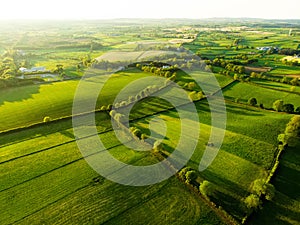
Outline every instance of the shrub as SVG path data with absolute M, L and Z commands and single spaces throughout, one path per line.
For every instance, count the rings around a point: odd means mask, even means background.
M 212 183 L 206 180 L 204 180 L 200 185 L 199 189 L 201 194 L 207 197 L 210 196 L 212 196 L 214 194 L 215 190 L 215 189 Z
M 107 109 L 107 107 L 105 106 L 103 106 L 99 109 L 102 111 L 106 111 Z
M 249 196 L 245 198 L 244 202 L 247 208 L 252 210 L 256 210 L 257 209 L 261 206 L 261 202 L 259 197 L 258 196 L 254 194 L 250 194 Z
M 185 176 L 186 180 L 186 182 L 191 184 L 192 183 L 196 181 L 197 177 L 197 175 L 195 171 L 193 170 L 186 172 Z
M 51 118 L 48 116 L 46 116 L 43 118 L 43 122 L 46 123 L 51 121 Z
M 283 100 L 276 100 L 273 104 L 273 109 L 277 111 L 278 112 L 282 111 L 283 104 Z
M 132 134 L 140 139 L 142 134 L 141 130 L 137 128 L 136 129 L 132 131 Z
M 257 105 L 257 101 L 256 98 L 253 97 L 249 99 L 248 102 L 251 106 L 253 106 Z
M 292 113 L 294 112 L 294 105 L 292 104 L 285 104 L 282 106 L 282 110 L 283 112 Z

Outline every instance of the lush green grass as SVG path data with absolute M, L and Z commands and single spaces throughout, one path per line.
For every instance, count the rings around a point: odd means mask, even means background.
M 273 103 L 277 100 L 283 100 L 285 104 L 286 103 L 290 103 L 294 105 L 296 107 L 300 106 L 299 105 L 300 96 L 297 94 L 290 93 L 273 90 L 261 87 L 254 86 L 250 84 L 246 83 L 238 83 L 231 87 L 226 89 L 223 93 L 225 97 L 226 98 L 230 100 L 234 101 L 238 99 L 243 103 L 247 103 L 249 99 L 253 97 L 257 99 L 258 104 L 262 103 L 265 107 L 270 108 L 272 108 Z
M 41 122 L 46 115 L 53 119 L 71 115 L 74 96 L 79 81 L 65 81 L 49 84 L 26 86 L 1 90 L 0 93 L 0 110 L 1 114 L 0 125 L 0 131 L 12 128 L 29 125 L 34 123 Z M 121 72 L 110 78 L 104 86 L 100 94 L 96 107 L 111 104 L 116 96 L 123 87 L 134 80 L 152 75 L 153 74 L 141 72 L 138 70 L 133 69 L 125 72 Z M 88 90 L 82 93 L 80 101 L 84 104 L 90 97 L 99 92 L 99 87 L 98 82 L 102 82 L 103 78 L 102 76 L 88 78 L 83 82 L 88 83 Z M 136 94 L 141 87 L 137 87 L 137 89 L 130 90 L 129 93 Z
M 203 172 L 200 175 L 202 179 L 206 179 L 212 182 L 216 185 L 217 192 L 213 197 L 216 202 L 222 206 L 238 219 L 242 219 L 244 213 L 241 201 L 249 193 L 252 182 L 256 179 L 265 178 L 273 160 L 277 141 L 277 135 L 281 133 L 284 129 L 291 116 L 287 114 L 279 114 L 258 109 L 248 108 L 238 104 L 227 102 L 227 129 L 222 146 L 216 158 L 210 166 Z M 171 111 L 161 113 L 151 117 L 136 121 L 133 125 L 140 127 L 145 132 L 149 134 L 149 122 L 161 119 L 165 122 L 168 129 L 164 139 L 165 149 L 171 153 L 176 146 L 181 135 L 180 130 L 180 120 L 176 111 Z M 198 140 L 198 144 L 188 165 L 197 170 L 204 151 L 208 142 L 210 134 L 210 111 L 206 102 L 204 101 L 196 104 L 199 114 L 199 118 L 201 122 L 200 129 L 200 135 Z M 163 138 L 163 133 L 151 125 L 154 130 L 154 136 L 157 138 Z M 138 110 L 148 112 L 147 105 L 139 104 Z M 189 136 L 189 134 L 184 134 L 184 136 Z M 131 112 L 135 115 L 135 111 Z
M 17 142 L 16 133 L 7 134 L 8 139 L 3 138 L 4 145 L 1 149 L 2 156 L 0 166 L 1 182 L 0 199 L 2 203 L 0 207 L 1 211 L 1 224 L 7 224 L 15 222 L 22 224 L 34 223 L 32 224 L 61 224 L 102 223 L 106 221 L 110 223 L 124 224 L 124 221 L 138 222 L 150 220 L 154 223 L 169 224 L 170 221 L 176 221 L 181 223 L 194 224 L 200 221 L 210 224 L 222 224 L 216 216 L 200 199 L 196 199 L 177 179 L 173 178 L 161 183 L 145 187 L 137 187 L 125 186 L 110 182 L 100 177 L 100 183 L 95 183 L 92 179 L 100 176 L 91 169 L 82 158 L 75 142 L 62 144 L 73 139 L 71 137 L 62 135 L 63 131 L 68 131 L 72 134 L 68 124 L 66 123 L 60 127 L 61 131 L 57 132 L 55 130 L 57 123 L 52 123 L 43 127 L 45 133 L 30 139 L 40 128 L 34 128 L 29 132 L 21 131 L 22 142 Z M 113 147 L 110 151 L 112 155 L 123 162 L 138 165 L 152 164 L 158 161 L 146 152 L 135 152 L 119 144 L 113 131 L 104 133 L 99 136 L 107 148 Z M 13 159 L 13 157 L 22 157 L 8 162 L 3 162 L 3 160 Z M 37 152 L 47 147 L 52 147 L 48 150 Z M 156 215 L 154 219 L 148 215 Z M 49 134 L 45 131 L 49 128 Z
M 300 94 L 300 87 L 298 86 L 294 86 L 287 84 L 276 82 L 265 80 L 260 79 L 258 80 L 253 80 L 252 78 L 251 82 L 253 82 L 266 88 L 271 88 L 286 91 L 293 92 L 299 94 Z

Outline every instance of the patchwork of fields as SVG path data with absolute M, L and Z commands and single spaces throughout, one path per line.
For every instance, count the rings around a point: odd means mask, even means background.
M 171 29 L 169 23 L 163 21 L 160 26 L 150 23 L 142 26 L 128 21 L 125 25 L 115 21 L 102 25 L 100 29 L 96 22 L 90 22 L 88 29 L 80 21 L 70 31 L 68 22 L 61 27 L 61 32 L 51 27 L 47 39 L 42 31 L 17 32 L 14 38 L 7 40 L 0 36 L 0 54 L 5 52 L 4 46 L 18 40 L 16 48 L 26 52 L 25 57 L 33 66 L 44 66 L 53 72 L 60 64 L 69 80 L 1 88 L 0 96 L 0 224 L 200 224 L 243 224 L 245 219 L 247 224 L 299 224 L 300 212 L 299 179 L 299 146 L 286 146 L 280 158 L 279 167 L 271 181 L 275 188 L 275 196 L 270 202 L 263 198 L 262 208 L 250 212 L 245 205 L 245 198 L 252 193 L 255 180 L 266 179 L 272 170 L 278 153 L 278 135 L 284 133 L 287 124 L 297 111 L 291 113 L 277 112 L 271 109 L 275 100 L 293 104 L 295 108 L 300 107 L 300 84 L 292 85 L 290 75 L 299 74 L 299 67 L 283 63 L 281 54 L 260 51 L 256 47 L 271 46 L 296 49 L 300 36 L 287 36 L 288 28 L 271 28 L 264 24 L 257 28 L 252 24 L 247 26 L 218 28 L 214 24 L 188 25 Z M 168 179 L 156 184 L 140 187 L 115 183 L 96 173 L 84 158 L 77 141 L 81 140 L 94 151 L 94 137 L 99 138 L 108 152 L 119 161 L 132 166 L 147 166 L 158 163 L 173 153 L 181 139 L 192 140 L 195 121 L 189 115 L 182 119 L 176 106 L 159 97 L 149 96 L 151 87 L 160 96 L 167 92 L 170 98 L 180 98 L 174 94 L 183 88 L 188 98 L 192 94 L 201 94 L 201 98 L 189 103 L 194 105 L 199 119 L 199 133 L 197 145 L 186 166 L 197 175 L 191 184 L 180 177 L 180 172 Z M 218 92 L 205 92 L 193 82 L 193 76 L 209 87 L 213 75 L 218 82 L 224 96 L 226 107 L 226 129 L 224 139 L 215 159 L 206 170 L 198 172 L 199 164 L 207 147 L 215 147 L 210 138 L 213 128 L 220 132 L 221 128 L 212 127 L 212 112 L 221 119 L 224 112 L 210 107 L 208 98 L 214 98 Z M 88 131 L 96 127 L 96 133 L 78 137 L 72 125 L 72 110 L 75 94 L 81 81 L 87 86 L 78 100 L 83 108 L 90 103 L 96 92 L 98 97 L 92 110 L 96 110 L 92 122 L 88 113 L 79 116 L 80 120 L 79 128 Z M 122 130 L 121 115 L 131 106 L 129 121 L 132 136 L 128 137 L 128 131 L 121 131 L 122 138 L 126 139 L 126 143 L 122 142 L 116 134 L 111 121 L 118 122 L 117 128 Z M 174 53 L 169 61 L 182 63 L 173 67 L 168 65 L 156 65 L 145 59 L 167 51 Z M 259 75 L 265 79 L 251 77 L 247 69 L 242 73 L 226 69 L 226 63 L 251 68 L 268 68 Z M 117 107 L 114 101 L 119 92 L 127 85 L 140 79 L 152 77 L 158 83 L 145 81 L 125 90 L 126 97 Z M 136 65 L 120 66 L 117 73 L 110 74 L 121 60 L 136 58 L 150 68 L 146 73 L 143 68 Z M 190 50 L 205 60 L 185 59 L 181 61 L 176 58 L 182 47 Z M 137 151 L 127 145 L 137 139 L 142 143 L 154 144 L 152 151 Z M 201 184 L 208 180 L 213 190 L 206 197 L 201 191 Z M 175 81 L 179 86 L 160 83 L 160 77 Z M 204 67 L 204 71 L 185 73 L 195 65 Z M 99 150 L 85 157 L 92 159 L 95 155 L 103 158 L 104 150 Z M 187 124 L 187 133 L 181 133 L 182 120 Z M 216 58 L 224 60 L 222 65 L 215 66 L 213 62 Z M 248 102 L 250 98 L 257 98 L 257 105 L 251 106 Z M 98 72 L 101 62 L 105 68 L 105 73 Z M 278 83 L 275 78 L 282 79 L 286 75 L 287 81 Z M 119 113 L 119 121 L 113 116 L 112 111 Z M 164 164 L 170 170 L 174 169 L 172 165 Z M 189 148 L 191 143 L 187 143 L 182 147 Z M 155 147 L 156 140 L 162 142 Z M 44 121 L 45 117 L 50 117 L 49 121 Z M 108 167 L 113 167 L 106 161 Z

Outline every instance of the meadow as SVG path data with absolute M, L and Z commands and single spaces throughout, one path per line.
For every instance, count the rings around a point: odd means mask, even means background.
M 262 87 L 261 86 L 255 87 L 253 85 L 246 83 L 238 83 L 231 87 L 225 91 L 224 92 L 224 96 L 229 100 L 234 101 L 238 98 L 241 103 L 247 103 L 249 99 L 253 97 L 257 99 L 258 104 L 262 104 L 267 108 L 272 108 L 273 104 L 276 100 L 283 100 L 285 104 L 289 103 L 294 105 L 296 109 L 299 105 L 299 94 L 280 91 L 278 90 L 274 90 Z
M 125 94 L 132 97 L 150 85 L 161 85 L 156 73 L 143 71 L 133 66 L 121 68 L 110 76 L 114 70 L 107 61 L 113 61 L 118 65 L 120 59 L 136 57 L 143 60 L 153 56 L 154 51 L 180 52 L 181 47 L 190 50 L 204 60 L 212 61 L 219 58 L 246 66 L 260 69 L 269 68 L 264 74 L 267 78 L 299 74 L 299 67 L 282 63 L 283 54 L 259 51 L 257 47 L 270 46 L 297 49 L 300 41 L 299 35 L 289 35 L 289 26 L 299 26 L 299 22 L 278 24 L 271 21 L 202 21 L 182 20 L 143 21 L 121 20 L 62 22 L 58 25 L 48 22 L 29 25 L 24 22 L 12 28 L 11 24 L 0 24 L 3 33 L 0 37 L 0 54 L 6 54 L 10 49 L 19 50 L 27 67 L 44 66 L 52 73 L 61 64 L 67 80 L 55 82 L 41 82 L 29 85 L 1 88 L 0 96 L 0 224 L 217 224 L 236 224 L 221 216 L 224 210 L 240 224 L 248 213 L 243 200 L 251 193 L 254 180 L 268 177 L 276 158 L 279 134 L 284 132 L 286 125 L 293 115 L 270 110 L 274 101 L 279 99 L 299 107 L 299 87 L 272 81 L 256 78 L 234 80 L 232 72 L 226 76 L 220 73 L 224 68 L 209 65 L 214 74 L 205 67 L 205 71 L 189 74 L 177 69 L 175 82 L 181 87 L 197 78 L 206 84 L 210 84 L 211 75 L 215 77 L 223 91 L 226 107 L 226 128 L 224 140 L 214 161 L 205 171 L 198 172 L 199 164 L 207 145 L 215 145 L 209 139 L 212 128 L 211 110 L 206 98 L 194 102 L 200 122 L 198 142 L 192 155 L 186 165 L 196 171 L 196 187 L 205 180 L 209 181 L 214 189 L 208 200 L 175 176 L 159 183 L 142 187 L 127 186 L 112 182 L 94 171 L 83 157 L 76 140 L 83 140 L 87 147 L 93 147 L 93 138 L 98 137 L 112 156 L 126 164 L 137 166 L 152 165 L 162 160 L 155 151 L 136 151 L 123 144 L 115 134 L 107 106 L 113 103 L 118 93 L 127 85 L 142 78 L 152 77 L 156 82 L 142 82 L 125 90 Z M 157 97 L 147 97 L 134 103 L 129 115 L 130 125 L 138 128 L 147 136 L 152 135 L 151 143 L 157 139 L 162 141 L 163 147 L 159 154 L 166 157 L 174 152 L 181 136 L 187 142 L 193 137 L 193 117 L 180 118 L 178 111 L 171 103 L 159 97 L 165 94 L 171 99 L 177 97 L 178 87 L 171 86 L 157 92 Z M 275 197 L 270 201 L 263 201 L 262 208 L 255 210 L 247 220 L 245 224 L 299 224 L 299 156 L 298 147 L 286 147 L 281 157 L 279 167 L 271 181 L 275 188 Z M 97 111 L 94 116 L 97 134 L 75 137 L 72 122 L 72 109 L 75 93 L 80 82 L 84 83 L 86 88 L 78 100 L 83 109 L 97 92 L 98 96 L 94 111 L 105 105 L 105 110 Z M 83 114 L 79 127 L 87 131 L 93 128 L 93 121 L 89 121 L 89 114 Z M 250 106 L 247 101 L 253 97 L 267 109 Z M 98 59 L 100 64 L 106 61 L 108 65 L 105 72 L 94 66 Z M 186 122 L 187 133 L 181 134 L 181 119 Z M 184 88 L 187 95 L 193 90 L 201 91 L 197 84 L 194 89 Z M 248 64 L 244 56 L 258 61 Z M 160 126 L 162 122 L 166 125 L 165 135 Z M 120 107 L 117 111 L 121 113 L 128 107 Z M 223 114 L 214 108 L 217 117 Z M 191 144 L 185 142 L 184 148 L 190 148 Z M 50 117 L 50 122 L 43 122 L 45 117 Z M 102 150 L 95 153 L 101 157 Z M 246 72 L 238 76 L 249 76 Z M 186 59 L 183 64 L 190 62 Z

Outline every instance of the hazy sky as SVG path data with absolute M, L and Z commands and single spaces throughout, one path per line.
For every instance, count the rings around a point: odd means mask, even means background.
M 224 17 L 247 17 L 258 18 L 281 19 L 287 18 L 290 19 L 300 19 L 300 0 L 209 0 L 151 0 L 149 1 L 141 0 L 61 0 L 3 0 L 0 5 L 0 19 L 91 19 L 124 18 L 201 18 Z

